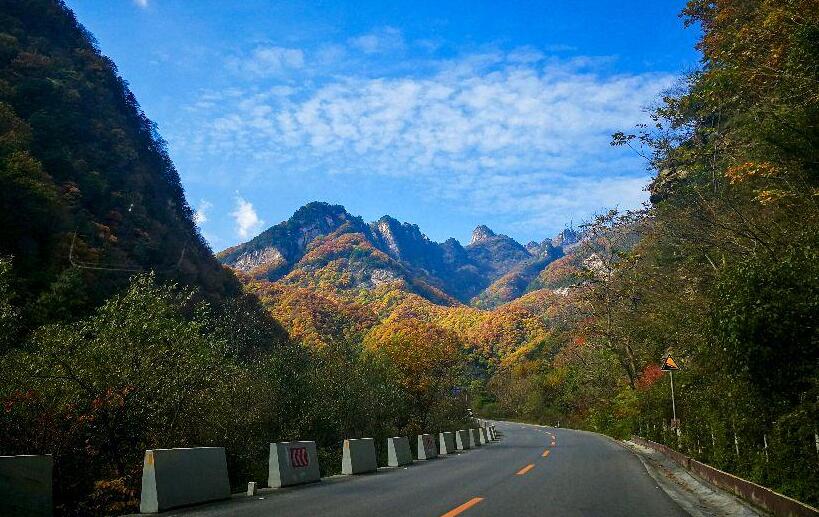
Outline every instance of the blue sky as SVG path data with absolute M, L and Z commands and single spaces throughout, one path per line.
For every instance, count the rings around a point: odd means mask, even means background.
M 157 123 L 181 176 L 189 203 L 197 210 L 200 229 L 215 250 L 246 240 L 314 199 L 342 204 L 352 213 L 373 221 L 385 214 L 417 224 L 432 240 L 467 239 L 479 223 L 524 242 L 545 238 L 608 207 L 634 208 L 647 199 L 643 187 L 650 176 L 643 162 L 627 150 L 609 146 L 610 134 L 645 120 L 644 108 L 656 102 L 661 92 L 698 64 L 696 29 L 684 29 L 677 15 L 684 1 L 378 1 L 67 0 L 79 19 L 96 37 L 103 52 L 115 61 L 148 116 Z

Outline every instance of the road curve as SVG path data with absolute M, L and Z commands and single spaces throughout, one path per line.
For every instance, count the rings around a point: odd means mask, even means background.
M 429 461 L 416 462 L 407 468 L 380 469 L 377 474 L 329 478 L 315 484 L 294 488 L 262 491 L 257 497 L 235 497 L 229 501 L 175 511 L 168 514 L 204 517 L 241 516 L 391 516 L 452 517 L 557 515 L 562 516 L 667 516 L 688 515 L 655 484 L 635 455 L 604 437 L 587 432 L 499 422 L 495 426 L 502 434 L 501 440 L 479 448 Z

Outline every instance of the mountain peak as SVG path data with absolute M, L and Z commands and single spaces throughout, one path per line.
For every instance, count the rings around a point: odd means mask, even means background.
M 313 201 L 301 207 L 291 216 L 290 220 L 298 220 L 326 216 L 345 219 L 350 217 L 350 215 L 342 205 L 336 205 L 325 202 Z
M 580 234 L 571 227 L 570 228 L 566 228 L 562 231 L 555 237 L 551 240 L 551 244 L 556 247 L 564 246 L 568 246 L 577 243 L 580 239 Z
M 497 235 L 492 230 L 484 225 L 480 225 L 473 230 L 470 245 L 486 240 Z
M 303 206 L 288 219 L 266 230 L 249 241 L 223 251 L 217 256 L 222 263 L 258 279 L 287 282 L 289 273 L 298 271 L 296 278 L 316 277 L 326 268 L 343 268 L 332 273 L 344 270 L 347 286 L 359 287 L 375 285 L 384 278 L 403 279 L 410 290 L 431 300 L 459 300 L 466 303 L 507 273 L 514 272 L 514 282 L 521 285 L 509 291 L 509 296 L 518 297 L 530 282 L 531 277 L 557 256 L 550 244 L 531 242 L 526 249 L 511 237 L 496 233 L 483 224 L 474 229 L 470 245 L 464 247 L 452 237 L 443 243 L 432 242 L 417 226 L 386 215 L 370 223 L 348 213 L 343 206 L 320 202 L 312 202 Z M 428 288 L 445 295 L 427 292 Z

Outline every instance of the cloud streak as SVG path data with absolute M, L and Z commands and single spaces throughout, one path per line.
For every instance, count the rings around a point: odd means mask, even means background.
M 386 52 L 404 49 L 405 43 L 402 32 L 393 27 L 385 27 L 376 31 L 353 38 L 348 41 L 351 47 L 367 54 L 373 54 L 381 52 Z
M 247 56 L 229 58 L 227 62 L 229 68 L 237 72 L 255 77 L 263 77 L 280 75 L 289 71 L 302 68 L 304 64 L 304 52 L 299 49 L 274 46 L 258 46 Z

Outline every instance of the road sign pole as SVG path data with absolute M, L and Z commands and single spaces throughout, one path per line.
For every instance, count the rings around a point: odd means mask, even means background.
M 679 367 L 669 354 L 662 359 L 661 370 L 669 372 L 670 376 L 672 407 L 672 422 L 671 428 L 676 430 L 677 435 L 679 438 L 680 434 L 679 422 L 676 416 L 676 408 L 673 378 L 673 371 L 679 369 Z
M 673 374 L 673 370 L 668 373 L 670 373 L 671 391 L 672 405 L 673 419 L 676 423 L 676 413 L 675 402 L 674 391 Z

